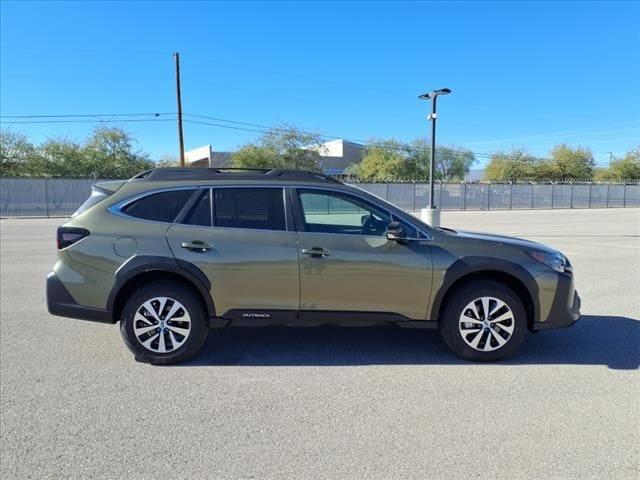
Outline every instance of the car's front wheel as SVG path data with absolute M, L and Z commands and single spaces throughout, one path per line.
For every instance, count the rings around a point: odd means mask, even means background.
M 527 326 L 526 314 L 522 301 L 513 291 L 501 283 L 487 280 L 466 284 L 459 288 L 446 303 L 439 325 L 444 340 L 454 353 L 463 358 L 473 361 L 496 361 L 508 357 L 516 351 L 526 336 Z
M 206 339 L 208 332 L 206 311 L 200 300 L 192 290 L 177 282 L 162 281 L 149 284 L 134 292 L 125 304 L 122 315 L 120 328 L 123 339 L 137 360 L 148 363 L 165 365 L 177 363 L 193 357 L 199 350 Z

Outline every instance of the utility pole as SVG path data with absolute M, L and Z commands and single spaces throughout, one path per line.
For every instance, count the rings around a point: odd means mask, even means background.
M 613 154 L 613 152 L 607 152 L 605 153 L 609 153 L 609 165 L 610 167 L 612 163 L 615 158 Z
M 181 94 L 180 79 L 180 73 L 179 52 L 174 53 L 176 76 L 176 84 L 177 106 L 178 137 L 179 143 L 180 166 L 185 167 L 184 142 L 183 137 L 182 116 Z

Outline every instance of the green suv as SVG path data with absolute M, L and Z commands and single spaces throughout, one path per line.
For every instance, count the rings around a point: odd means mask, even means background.
M 94 184 L 91 196 L 57 232 L 58 259 L 47 279 L 48 312 L 61 316 L 119 324 L 123 339 L 138 361 L 169 365 L 193 357 L 202 346 L 211 327 L 285 325 L 289 326 L 394 324 L 401 327 L 438 329 L 453 352 L 470 361 L 495 361 L 514 353 L 528 332 L 570 326 L 579 318 L 580 299 L 575 290 L 571 265 L 565 256 L 541 244 L 514 238 L 434 228 L 380 198 L 316 172 L 288 170 L 249 170 L 186 168 L 157 168 L 125 181 Z

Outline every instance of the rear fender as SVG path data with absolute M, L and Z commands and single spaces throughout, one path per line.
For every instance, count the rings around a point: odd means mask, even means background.
M 161 273 L 164 272 L 173 274 L 190 283 L 193 287 L 197 289 L 203 299 L 206 306 L 209 317 L 215 317 L 215 310 L 211 295 L 211 284 L 207 277 L 198 267 L 191 263 L 173 258 L 156 256 L 135 256 L 121 266 L 118 270 L 115 275 L 116 280 L 107 300 L 107 309 L 115 313 L 115 309 L 118 301 L 120 301 L 119 295 L 124 287 L 130 284 L 137 277 L 155 272 Z

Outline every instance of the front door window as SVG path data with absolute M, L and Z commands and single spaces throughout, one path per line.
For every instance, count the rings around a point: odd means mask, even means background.
M 391 216 L 386 212 L 373 206 L 366 202 L 353 197 L 336 192 L 321 192 L 310 190 L 299 190 L 300 203 L 303 211 L 304 230 L 308 232 L 319 233 L 380 236 L 384 235 L 387 227 L 392 221 Z

